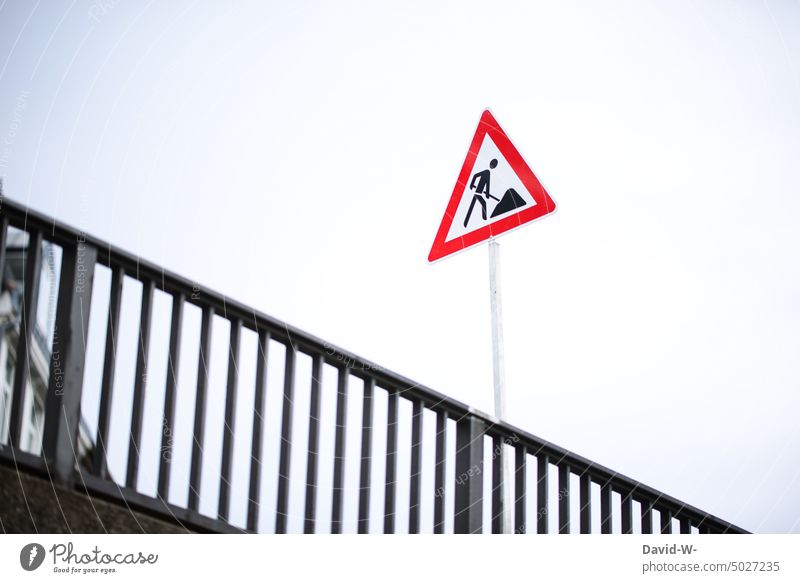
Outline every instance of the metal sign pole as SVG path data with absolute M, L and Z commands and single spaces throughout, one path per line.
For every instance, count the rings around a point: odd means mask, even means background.
M 501 301 L 499 279 L 499 245 L 492 236 L 488 243 L 489 256 L 490 294 L 492 334 L 493 373 L 495 416 L 501 420 L 505 420 L 506 415 L 505 402 L 505 380 Z M 503 445 L 501 449 L 502 488 L 503 532 L 507 534 L 513 531 L 512 517 L 511 474 L 509 464 L 510 460 Z

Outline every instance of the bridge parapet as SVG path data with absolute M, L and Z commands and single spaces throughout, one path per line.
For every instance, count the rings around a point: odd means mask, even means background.
M 12 389 L 7 435 L 0 435 L 0 460 L 7 466 L 46 477 L 60 487 L 84 492 L 191 530 L 211 532 L 341 532 L 349 527 L 359 532 L 416 532 L 501 532 L 504 507 L 500 449 L 504 447 L 513 459 L 512 505 L 515 532 L 741 533 L 745 530 L 417 383 L 314 336 L 14 202 L 2 198 L 0 221 L 0 273 L 5 273 L 6 243 L 11 228 L 28 233 L 21 307 L 10 352 L 17 356 Z M 22 447 L 31 375 L 30 356 L 40 289 L 41 249 L 45 241 L 61 250 L 56 312 L 42 423 L 44 437 L 32 447 Z M 133 284 L 140 290 L 132 389 L 123 395 L 119 349 L 123 342 L 125 296 Z M 99 395 L 90 398 L 86 385 L 90 318 L 103 318 L 105 336 L 100 353 Z M 157 384 L 150 370 L 162 338 L 154 333 L 156 304 L 166 299 L 170 307 L 164 385 Z M 226 331 L 226 372 L 222 386 L 216 386 L 210 372 L 217 330 Z M 180 361 L 188 353 L 196 358 L 190 396 L 183 394 L 188 366 Z M 196 343 L 190 344 L 186 314 L 191 310 L 197 317 Z M 125 445 L 116 449 L 125 462 L 112 464 L 112 442 L 122 434 Z M 254 370 L 252 382 L 246 383 L 240 370 L 248 359 Z M 179 417 L 188 419 L 182 447 L 178 442 Z M 90 399 L 96 407 L 93 419 L 84 420 Z M 99 291 L 100 270 L 108 283 L 106 294 Z M 211 397 L 220 396 L 225 410 L 218 409 Z M 131 408 L 114 406 L 124 396 Z M 147 416 L 158 399 L 157 416 Z M 272 430 L 275 447 L 266 447 Z

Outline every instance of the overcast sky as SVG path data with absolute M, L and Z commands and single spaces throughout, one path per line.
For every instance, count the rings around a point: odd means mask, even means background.
M 429 265 L 427 255 L 483 108 L 491 110 L 559 206 L 558 213 L 500 238 L 509 420 L 515 425 L 749 529 L 761 532 L 800 532 L 800 128 L 800 4 L 788 1 L 524 2 L 150 2 L 79 0 L 69 3 L 0 1 L 0 166 L 5 195 L 487 412 L 493 410 L 487 246 Z

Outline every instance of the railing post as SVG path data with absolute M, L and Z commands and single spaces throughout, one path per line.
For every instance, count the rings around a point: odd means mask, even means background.
M 492 442 L 491 468 L 492 474 L 491 485 L 492 483 L 491 510 L 491 530 L 492 534 L 502 534 L 504 529 L 504 507 L 507 502 L 504 499 L 505 484 L 503 482 L 504 475 L 503 468 L 503 437 L 495 436 Z
M 53 478 L 66 487 L 73 483 L 80 423 L 82 388 L 84 375 L 86 343 L 97 249 L 79 239 L 76 245 L 63 248 L 48 390 L 46 400 L 43 452 Z
M 286 534 L 288 526 L 289 484 L 291 461 L 291 453 L 293 424 L 294 386 L 297 349 L 290 341 L 286 346 L 286 352 L 284 370 L 284 383 L 281 436 L 279 460 L 278 486 L 275 530 L 275 534 Z
M 434 534 L 440 534 L 444 533 L 445 525 L 445 484 L 446 454 L 447 434 L 446 436 L 447 411 L 437 411 L 435 455 L 436 462 L 435 469 Z
M 623 534 L 633 534 L 632 504 L 632 494 L 630 491 L 622 493 L 621 514 L 621 530 Z
M 318 463 L 319 451 L 320 394 L 322 381 L 322 371 L 325 357 L 321 354 L 317 354 L 313 359 L 310 398 L 307 465 L 306 474 L 305 517 L 304 533 L 313 534 L 316 528 Z
M 112 273 L 106 332 L 102 379 L 96 436 L 95 440 L 92 464 L 92 473 L 101 478 L 106 478 L 108 474 L 107 465 L 107 448 L 110 425 L 111 409 L 113 398 L 119 328 L 119 323 L 125 273 L 122 267 L 112 267 Z
M 250 532 L 258 532 L 259 522 L 259 514 L 261 494 L 262 452 L 262 437 L 264 425 L 265 412 L 264 408 L 266 387 L 269 346 L 271 333 L 261 328 L 258 332 L 258 344 L 256 376 L 255 380 L 251 450 L 248 513 L 247 525 Z
M 514 534 L 523 534 L 527 532 L 526 515 L 526 493 L 527 489 L 526 468 L 526 464 L 527 452 L 525 447 L 518 444 L 515 448 L 515 478 L 514 511 Z
M 173 296 L 167 375 L 164 400 L 164 409 L 162 425 L 161 456 L 157 490 L 158 496 L 164 500 L 168 500 L 169 496 L 171 472 L 171 465 L 173 454 L 173 435 L 175 424 L 176 402 L 176 395 L 181 347 L 181 339 L 183 323 L 183 311 L 186 294 L 178 293 Z
M 227 386 L 223 436 L 222 460 L 220 474 L 220 483 L 218 497 L 218 519 L 228 521 L 229 517 L 231 494 L 231 478 L 232 472 L 236 414 L 236 405 L 239 375 L 237 362 L 240 363 L 240 346 L 242 322 L 239 318 L 230 319 L 229 353 Z
M 600 516 L 601 520 L 601 534 L 612 534 L 612 489 L 609 481 L 608 481 L 601 486 L 601 495 L 600 499 L 601 505 L 601 512 Z
M 369 534 L 370 497 L 371 479 L 372 437 L 374 386 L 374 379 L 370 378 L 364 380 L 363 393 L 362 424 L 361 463 L 358 522 L 358 534 Z
M 537 457 L 538 474 L 537 479 L 537 534 L 547 534 L 549 529 L 549 521 L 548 517 L 549 507 L 548 499 L 549 489 L 548 479 L 549 473 L 549 463 L 548 456 L 540 453 Z
M 347 398 L 350 371 L 348 367 L 339 368 L 338 375 L 336 419 L 336 427 L 334 449 L 334 462 L 332 496 L 331 534 L 341 534 L 342 530 L 343 503 L 344 493 L 344 478 L 346 442 Z
M 155 285 L 152 280 L 143 280 L 142 285 L 142 291 L 139 334 L 138 332 L 136 372 L 134 379 L 133 400 L 131 410 L 131 420 L 129 438 L 129 446 L 127 464 L 127 470 L 125 482 L 127 487 L 135 490 L 138 485 L 139 455 L 143 422 L 145 396 L 147 383 L 148 362 L 153 298 Z
M 454 533 L 459 534 L 482 533 L 483 509 L 483 444 L 486 427 L 482 420 L 472 415 L 468 415 L 457 422 L 456 437 L 455 494 L 455 506 Z
M 393 534 L 395 530 L 395 507 L 397 464 L 398 391 L 392 387 L 388 389 L 387 418 L 387 438 L 386 451 L 385 474 L 384 517 L 384 534 Z
M 424 406 L 422 402 L 415 400 L 413 404 L 411 440 L 411 468 L 409 498 L 409 534 L 418 534 L 420 531 L 420 511 L 421 477 L 422 435 L 422 419 Z
M 559 489 L 558 496 L 558 534 L 570 534 L 570 477 L 571 471 L 568 464 L 562 462 L 558 467 L 558 485 Z
M 591 534 L 591 518 L 592 514 L 591 507 L 591 478 L 587 469 L 580 476 L 580 507 L 579 511 L 580 523 L 580 534 Z M 602 508 L 602 500 L 601 505 Z
M 206 414 L 206 399 L 208 386 L 211 340 L 215 309 L 211 306 L 205 306 L 202 313 L 198 362 L 197 385 L 195 397 L 195 407 L 194 428 L 190 468 L 189 489 L 187 505 L 190 510 L 197 511 L 199 507 L 204 447 L 205 424 Z

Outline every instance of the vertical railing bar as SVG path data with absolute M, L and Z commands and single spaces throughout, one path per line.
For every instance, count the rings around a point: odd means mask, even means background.
M 369 530 L 369 512 L 371 465 L 372 418 L 374 379 L 367 377 L 364 381 L 362 416 L 361 465 L 360 474 L 358 529 L 358 534 L 367 534 Z
M 257 362 L 255 386 L 251 454 L 247 528 L 252 532 L 257 532 L 258 524 L 260 501 L 262 439 L 264 424 L 264 411 L 270 331 L 260 330 L 258 334 L 258 343 Z
M 580 477 L 580 534 L 591 534 L 591 498 L 590 494 L 591 478 L 587 470 Z
M 456 421 L 456 458 L 455 462 L 454 529 L 455 534 L 468 534 L 481 533 L 483 529 L 483 473 L 484 469 L 483 450 L 483 444 L 486 431 L 486 426 L 482 420 L 472 415 L 466 415 Z
M 188 508 L 196 512 L 199 505 L 200 485 L 202 466 L 205 420 L 206 396 L 208 385 L 208 370 L 210 362 L 210 345 L 214 313 L 214 308 L 210 306 L 205 306 L 202 311 L 201 328 L 198 363 L 197 384 L 195 402 L 195 412 L 188 501 Z
M 612 530 L 612 491 L 610 483 L 607 482 L 601 485 L 600 500 L 600 508 L 601 534 L 611 534 Z
M 140 322 L 138 340 L 136 369 L 134 381 L 127 466 L 126 483 L 128 488 L 136 489 L 138 481 L 139 457 L 139 449 L 141 445 L 141 436 L 145 393 L 147 384 L 148 356 L 150 332 L 152 315 L 152 305 L 154 290 L 154 282 L 150 280 L 143 280 L 142 288 Z
M 641 534 L 652 534 L 652 502 L 648 500 L 643 500 L 641 503 Z
M 445 510 L 445 481 L 446 459 L 446 433 L 447 411 L 438 411 L 436 420 L 435 473 L 434 486 L 435 490 L 434 507 L 434 534 L 444 534 Z
M 340 534 L 342 530 L 342 519 L 345 449 L 348 381 L 350 373 L 349 367 L 343 367 L 338 370 L 337 399 L 336 426 L 334 452 L 334 468 L 332 494 L 332 509 L 331 534 Z
M 110 422 L 110 415 L 113 397 L 116 363 L 117 338 L 125 272 L 121 266 L 112 267 L 112 273 L 106 335 L 105 349 L 100 398 L 97 432 L 93 454 L 93 474 L 105 479 L 107 475 L 107 460 L 106 449 L 108 441 Z
M 526 473 L 527 451 L 524 446 L 518 445 L 515 449 L 515 488 L 514 503 L 515 519 L 514 526 L 516 534 L 525 534 L 527 529 L 526 520 L 526 501 L 527 479 Z
M 633 534 L 632 504 L 632 494 L 629 492 L 622 492 L 621 509 L 621 530 L 623 534 Z
M 388 392 L 387 415 L 387 433 L 385 483 L 384 522 L 384 533 L 389 534 L 395 533 L 395 500 L 397 465 L 397 431 L 398 409 L 398 394 L 395 388 L 389 387 Z
M 680 521 L 680 534 L 691 534 L 691 523 L 690 519 L 681 516 Z
M 413 403 L 412 421 L 411 452 L 410 495 L 409 516 L 409 533 L 414 534 L 419 533 L 420 527 L 420 494 L 421 472 L 422 419 L 423 405 L 421 401 L 417 400 Z
M 661 534 L 672 534 L 672 511 L 663 508 L 660 512 L 660 530 Z
M 558 506 L 559 510 L 559 534 L 569 534 L 570 530 L 570 502 L 569 498 L 570 492 L 570 486 L 569 482 L 570 476 L 570 468 L 568 464 L 563 463 L 558 466 L 559 502 Z
M 537 458 L 537 532 L 540 534 L 548 534 L 548 515 L 549 511 L 548 506 L 548 487 L 549 461 L 547 455 L 539 455 Z
M 316 504 L 317 490 L 317 474 L 319 443 L 320 391 L 322 369 L 324 357 L 321 353 L 313 358 L 311 380 L 307 465 L 304 533 L 312 535 L 315 531 Z
M 173 445 L 177 384 L 180 356 L 183 315 L 183 308 L 186 296 L 182 293 L 176 293 L 173 297 L 167 370 L 164 404 L 161 447 L 160 452 L 160 462 L 158 482 L 158 496 L 164 500 L 168 500 L 171 474 L 171 464 L 173 452 Z
M 503 439 L 499 436 L 495 436 L 492 441 L 492 453 L 491 457 L 492 465 L 492 486 L 491 509 L 491 530 L 492 534 L 503 534 L 504 508 L 503 492 L 504 488 L 502 471 L 503 457 L 502 453 L 503 445 Z
M 296 347 L 290 343 L 286 346 L 286 352 L 284 374 L 284 383 L 282 421 L 279 467 L 275 534 L 282 534 L 286 532 L 288 519 L 288 504 L 292 437 L 294 374 L 296 355 Z
M 20 322 L 16 356 L 16 361 L 9 427 L 9 444 L 16 448 L 20 448 L 24 404 L 30 371 L 30 346 L 35 325 L 38 302 L 38 292 L 41 266 L 42 250 L 42 233 L 37 230 L 29 232 L 28 245 L 25 251 L 25 262 L 23 300 L 20 309 Z
M 218 507 L 218 519 L 228 521 L 231 492 L 231 479 L 234 439 L 238 378 L 238 365 L 242 322 L 237 318 L 230 320 L 229 354 L 227 376 L 226 398 L 223 434 L 223 440 Z
M 51 350 L 51 361 L 45 405 L 45 421 L 43 439 L 43 451 L 49 470 L 50 481 L 71 489 L 75 480 L 75 457 L 80 429 L 81 408 L 86 360 L 86 340 L 88 331 L 97 249 L 79 237 L 74 245 L 63 244 L 56 308 L 56 317 Z

